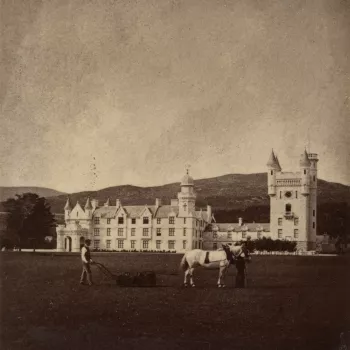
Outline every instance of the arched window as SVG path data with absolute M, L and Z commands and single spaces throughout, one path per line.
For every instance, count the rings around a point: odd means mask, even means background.
M 291 212 L 291 204 L 286 204 L 285 209 L 286 212 Z

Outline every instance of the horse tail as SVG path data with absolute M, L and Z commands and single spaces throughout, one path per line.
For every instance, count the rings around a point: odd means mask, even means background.
M 188 269 L 189 265 L 186 258 L 186 254 L 185 253 L 182 259 L 180 264 L 180 268 L 184 271 L 186 271 Z

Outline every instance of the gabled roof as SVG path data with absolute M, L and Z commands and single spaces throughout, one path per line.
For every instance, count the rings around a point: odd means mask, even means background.
M 168 218 L 169 214 L 173 212 L 173 213 L 177 214 L 175 215 L 177 216 L 179 212 L 179 208 L 176 206 L 167 205 L 163 205 L 159 207 L 155 214 L 155 217 L 158 218 Z
M 274 155 L 274 151 L 272 150 L 268 161 L 267 164 L 267 166 L 275 169 L 281 170 L 281 168 L 279 164 L 279 162 L 275 154 Z
M 114 218 L 117 210 L 116 206 L 104 206 L 96 208 L 93 214 L 95 216 L 97 216 L 103 218 Z

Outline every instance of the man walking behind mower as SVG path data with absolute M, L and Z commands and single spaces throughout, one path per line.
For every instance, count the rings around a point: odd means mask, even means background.
M 93 285 L 92 284 L 92 276 L 90 266 L 93 262 L 91 258 L 90 250 L 89 247 L 91 243 L 91 240 L 87 239 L 81 249 L 82 271 L 80 282 L 80 284 L 85 284 L 86 279 L 89 286 Z

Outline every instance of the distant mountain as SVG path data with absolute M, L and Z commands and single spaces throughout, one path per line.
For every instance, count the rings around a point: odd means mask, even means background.
M 195 190 L 197 194 L 197 198 L 196 202 L 197 206 L 204 206 L 209 204 L 216 210 L 239 209 L 246 209 L 252 207 L 269 206 L 269 198 L 267 194 L 267 173 L 258 173 L 256 174 L 230 174 L 212 178 L 195 180 Z M 70 195 L 71 200 L 74 205 L 78 199 L 83 206 L 88 196 L 98 199 L 101 206 L 109 197 L 113 206 L 116 199 L 120 199 L 122 204 L 126 205 L 135 204 L 154 204 L 156 198 L 161 198 L 164 204 L 168 204 L 172 198 L 177 198 L 177 194 L 180 189 L 180 183 L 173 183 L 162 186 L 148 187 L 140 187 L 129 185 L 111 187 L 96 191 L 75 193 Z M 350 202 L 350 187 L 342 184 L 328 182 L 323 180 L 318 180 L 318 203 L 333 203 Z M 54 213 L 63 213 L 63 209 L 66 201 L 67 195 L 61 195 L 47 199 L 48 200 Z
M 9 198 L 14 198 L 16 194 L 22 194 L 28 192 L 35 193 L 42 197 L 46 197 L 58 196 L 63 194 L 65 193 L 61 192 L 52 189 L 41 187 L 6 187 L 0 186 L 0 202 L 4 202 L 5 201 Z
M 197 194 L 196 205 L 200 207 L 211 204 L 217 222 L 236 222 L 240 216 L 246 222 L 257 222 L 266 223 L 270 222 L 269 199 L 267 192 L 267 173 L 262 173 L 244 175 L 240 174 L 230 174 L 212 178 L 195 180 L 195 190 Z M 325 232 L 335 235 L 346 233 L 350 234 L 349 229 L 350 186 L 329 182 L 322 180 L 318 180 L 318 195 L 317 230 L 320 235 Z M 156 197 L 162 199 L 163 204 L 169 204 L 172 198 L 176 198 L 180 188 L 180 183 L 173 183 L 162 186 L 148 187 L 140 187 L 129 185 L 110 187 L 98 191 L 82 192 L 70 194 L 71 201 L 74 206 L 78 200 L 83 206 L 88 196 L 99 200 L 99 205 L 103 205 L 106 200 L 110 198 L 111 205 L 115 205 L 116 199 L 120 199 L 123 205 L 139 205 L 146 204 L 153 205 Z M 13 193 L 9 192 L 5 195 L 0 192 L 2 198 L 16 193 L 29 191 L 38 193 L 47 198 L 58 224 L 64 223 L 64 206 L 68 195 L 53 190 L 40 188 L 13 188 Z M 0 222 L 0 234 L 4 227 Z M 0 202 L 0 213 L 2 208 Z M 2 192 L 4 188 L 0 188 Z

